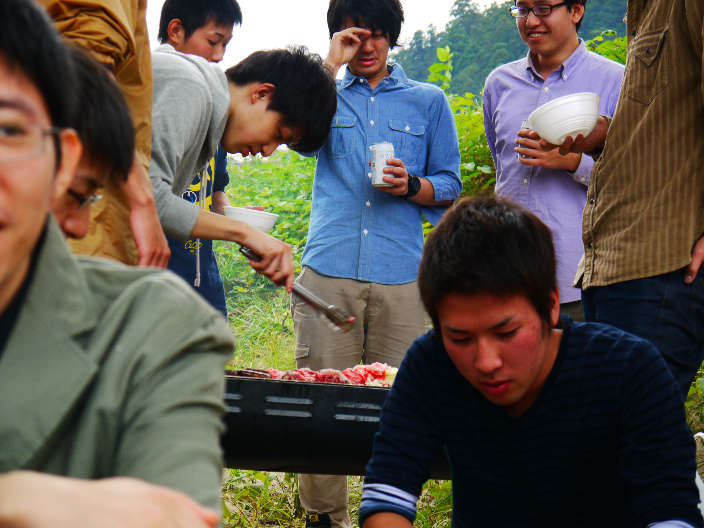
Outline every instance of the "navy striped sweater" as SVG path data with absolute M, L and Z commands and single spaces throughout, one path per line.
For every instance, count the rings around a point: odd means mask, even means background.
M 364 497 L 360 512 L 360 525 L 371 514 L 389 510 L 414 520 L 414 501 L 428 477 L 428 466 L 442 448 L 447 454 L 453 474 L 453 527 L 597 526 L 642 527 L 657 521 L 680 520 L 702 527 L 696 487 L 694 446 L 676 385 L 658 351 L 651 343 L 609 326 L 593 323 L 575 323 L 565 317 L 560 322 L 563 332 L 558 358 L 537 400 L 525 414 L 514 419 L 482 397 L 453 366 L 439 338 L 431 331 L 416 340 L 406 355 L 383 410 L 381 426 L 366 473 Z

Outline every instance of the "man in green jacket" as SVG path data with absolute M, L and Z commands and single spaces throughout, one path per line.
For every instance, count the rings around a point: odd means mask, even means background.
M 223 367 L 232 351 L 233 341 L 224 320 L 181 281 L 168 272 L 125 267 L 108 261 L 73 257 L 50 211 L 52 204 L 69 190 L 82 149 L 77 134 L 68 127 L 74 97 L 72 67 L 67 51 L 41 10 L 30 0 L 3 0 L 0 4 L 0 526 L 156 526 L 203 527 L 217 525 L 220 490 Z

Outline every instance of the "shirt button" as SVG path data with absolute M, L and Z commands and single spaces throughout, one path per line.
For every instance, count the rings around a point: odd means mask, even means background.
M 371 102 L 374 102 L 375 100 L 374 96 L 373 98 L 372 96 L 370 99 Z
M 594 205 L 595 201 L 594 198 L 591 198 L 589 201 L 590 204 L 593 205 Z
M 526 177 L 523 181 L 524 184 L 528 184 L 528 180 Z
M 592 247 L 593 249 L 593 245 L 592 242 L 588 242 L 587 245 L 587 247 L 591 249 Z
M 544 92 L 549 92 L 549 87 L 545 86 L 544 88 Z
M 375 123 L 372 119 L 370 122 L 371 127 L 372 125 L 373 127 Z
M 364 229 L 363 232 L 364 235 L 368 235 L 368 230 L 366 229 Z
M 371 205 L 370 201 L 366 201 L 365 205 L 368 207 L 371 207 Z
M 369 179 L 370 178 L 372 177 L 372 173 L 370 171 L 368 174 Z
M 409 130 L 410 132 L 410 126 L 406 125 L 404 130 L 408 132 Z

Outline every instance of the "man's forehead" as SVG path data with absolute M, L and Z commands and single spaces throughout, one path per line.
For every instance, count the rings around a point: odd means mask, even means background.
M 50 122 L 49 114 L 44 101 L 39 91 L 30 79 L 26 77 L 18 67 L 10 67 L 0 54 L 0 110 L 7 110 L 19 112 L 29 119 L 36 121 L 43 121 Z
M 35 120 L 37 117 L 38 110 L 26 100 L 18 97 L 4 96 L 0 92 L 0 112 L 7 110 L 18 112 L 31 119 Z

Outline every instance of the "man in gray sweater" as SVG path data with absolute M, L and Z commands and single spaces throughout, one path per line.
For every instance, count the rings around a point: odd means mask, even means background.
M 303 153 L 318 150 L 328 134 L 331 121 L 336 109 L 336 91 L 334 81 L 317 55 L 311 55 L 303 48 L 257 51 L 225 72 L 200 57 L 177 52 L 166 43 L 153 52 L 153 79 L 154 83 L 152 161 L 149 172 L 162 225 L 167 235 L 178 238 L 197 238 L 232 241 L 248 247 L 262 257 L 259 262 L 249 261 L 253 268 L 290 291 L 293 284 L 293 269 L 290 246 L 239 221 L 216 214 L 185 201 L 181 197 L 198 170 L 205 167 L 220 141 L 226 151 L 246 156 L 259 153 L 268 157 L 281 143 Z

